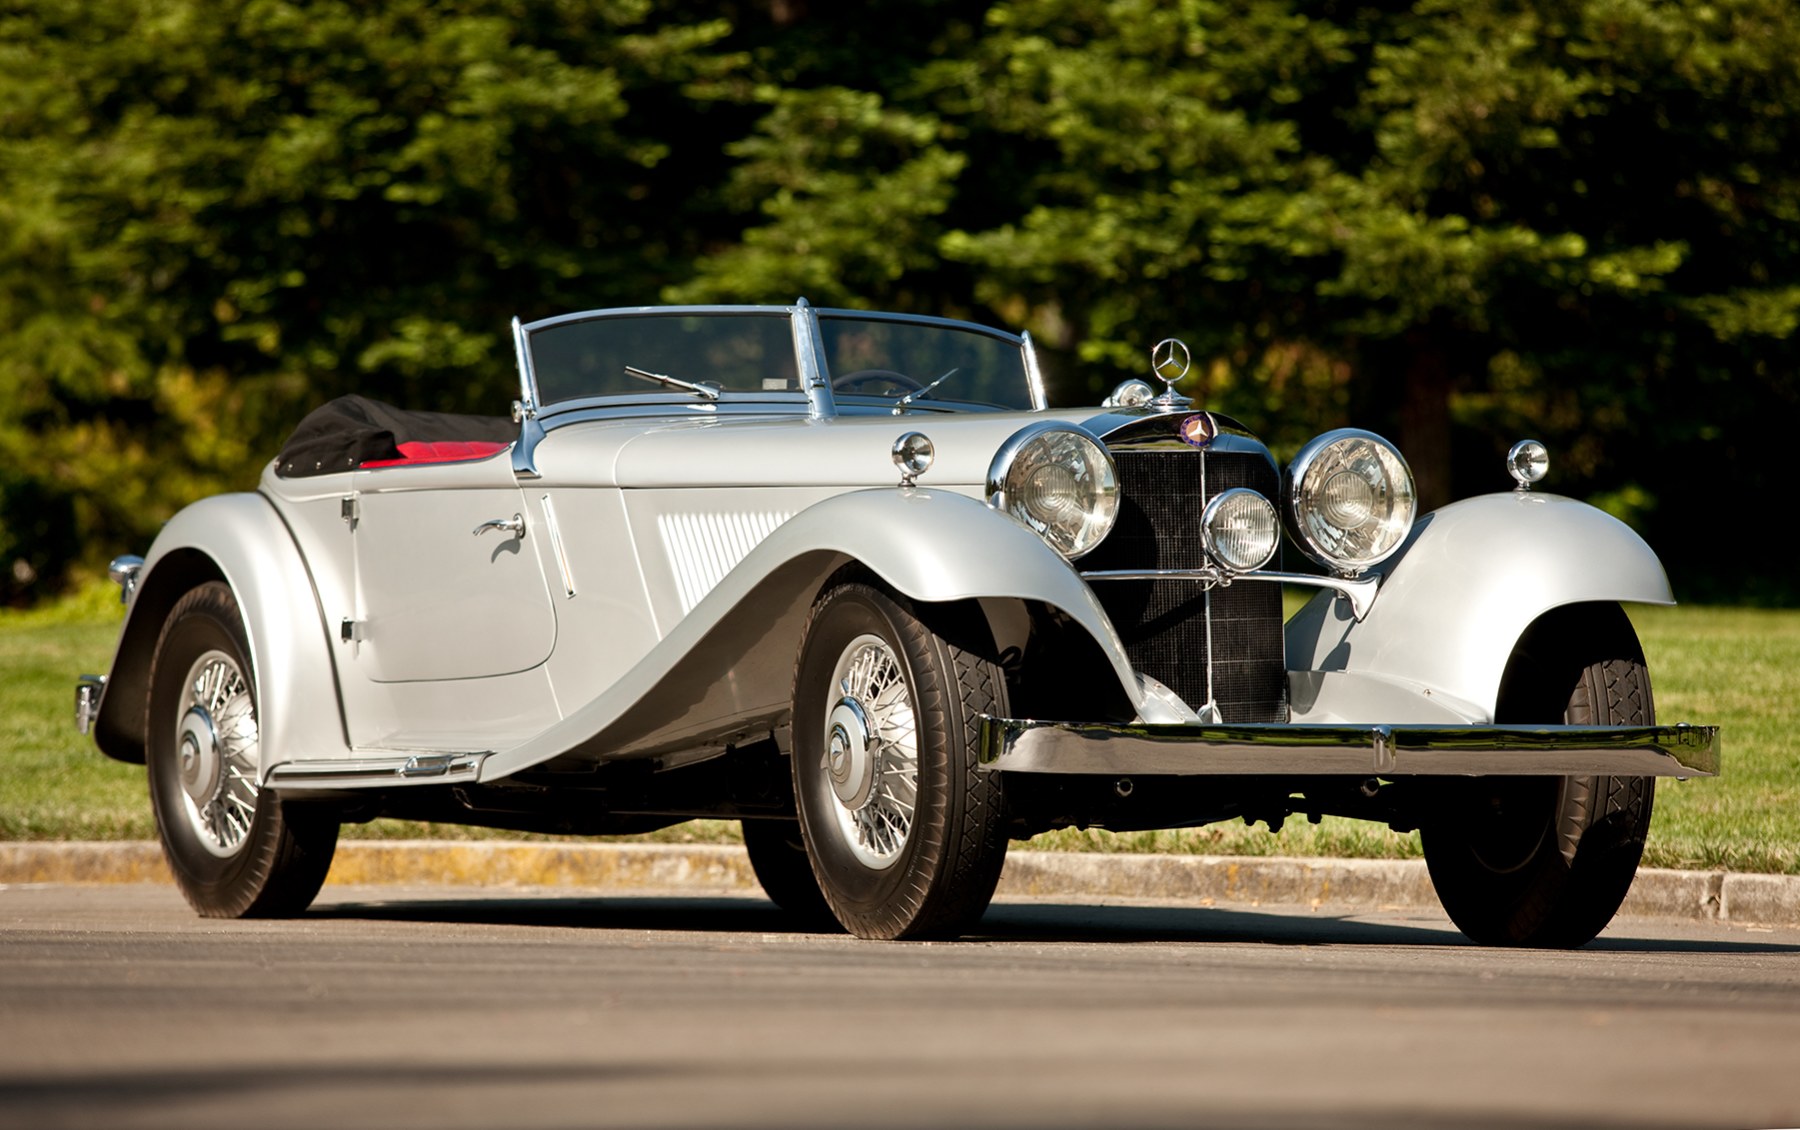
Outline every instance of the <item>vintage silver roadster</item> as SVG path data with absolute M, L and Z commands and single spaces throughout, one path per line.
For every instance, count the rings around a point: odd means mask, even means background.
M 1517 487 L 1418 516 L 1407 463 L 1382 437 L 1348 428 L 1317 436 L 1284 470 L 1244 427 L 1177 394 L 1187 350 L 1172 339 L 1154 347 L 1149 381 L 1127 381 L 1099 408 L 1050 409 L 1030 337 L 943 319 L 815 308 L 661 307 L 585 312 L 514 326 L 520 389 L 509 419 L 413 412 L 347 396 L 309 415 L 252 492 L 208 498 L 176 514 L 143 557 L 114 562 L 129 608 L 110 674 L 80 679 L 77 718 L 110 757 L 144 764 L 163 847 L 183 894 L 206 916 L 282 915 L 304 910 L 325 878 L 341 823 L 391 816 L 576 835 L 644 832 L 694 817 L 737 818 L 762 886 L 794 915 L 875 938 L 957 935 L 978 921 L 993 894 L 1009 840 L 1068 825 L 1125 830 L 1334 814 L 1419 830 L 1431 876 L 1455 924 L 1479 943 L 1571 947 L 1593 938 L 1619 908 L 1639 864 L 1657 776 L 1711 776 L 1719 766 L 1716 728 L 1656 725 L 1643 655 L 1620 602 L 1673 602 L 1660 562 L 1630 528 L 1588 505 L 1528 488 L 1545 470 L 1542 445 L 1522 442 L 1509 459 Z M 1317 571 L 1282 570 L 1283 524 Z M 1317 590 L 1284 625 L 1283 585 Z

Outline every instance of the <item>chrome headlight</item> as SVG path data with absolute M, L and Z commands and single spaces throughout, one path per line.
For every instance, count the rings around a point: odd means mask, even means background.
M 1026 524 L 1066 558 L 1075 559 L 1095 548 L 1111 529 L 1118 511 L 1118 478 L 1110 453 L 1090 435 L 1069 424 L 1045 421 L 1028 426 L 1011 436 L 996 454 L 988 470 L 986 490 L 988 504 Z
M 1230 572 L 1247 572 L 1262 568 L 1273 556 L 1279 544 L 1279 525 L 1274 506 L 1260 494 L 1247 488 L 1231 488 L 1217 495 L 1204 508 L 1201 520 L 1202 540 L 1208 555 Z
M 1283 489 L 1290 527 L 1308 554 L 1342 576 L 1355 576 L 1386 559 L 1400 546 L 1412 528 L 1416 506 L 1413 479 L 1405 462 L 1395 447 L 1376 434 L 1354 429 L 1339 429 L 1324 434 L 1307 443 L 1289 467 Z

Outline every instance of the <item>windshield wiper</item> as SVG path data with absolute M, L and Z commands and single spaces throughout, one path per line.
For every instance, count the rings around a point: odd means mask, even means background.
M 894 405 L 893 414 L 897 415 L 901 414 L 902 409 L 914 401 L 921 398 L 959 372 L 959 367 L 953 367 L 930 383 L 900 398 Z
M 709 400 L 718 400 L 721 389 L 717 385 L 692 382 L 669 375 L 656 373 L 629 365 L 623 367 L 626 374 L 651 382 L 693 393 Z

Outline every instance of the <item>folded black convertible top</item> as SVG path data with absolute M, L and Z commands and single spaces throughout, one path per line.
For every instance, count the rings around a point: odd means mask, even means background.
M 284 478 L 309 477 L 354 469 L 366 462 L 397 459 L 400 455 L 399 443 L 438 443 L 453 441 L 510 442 L 518 437 L 518 425 L 505 417 L 468 415 L 409 410 L 354 394 L 337 398 L 310 412 L 297 426 L 278 454 L 276 473 Z

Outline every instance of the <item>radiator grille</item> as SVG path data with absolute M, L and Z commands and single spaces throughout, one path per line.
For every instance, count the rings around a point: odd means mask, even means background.
M 1225 490 L 1245 486 L 1275 500 L 1279 487 L 1275 470 L 1261 454 L 1185 448 L 1127 449 L 1114 451 L 1120 482 L 1121 505 L 1118 521 L 1106 540 L 1078 563 L 1083 570 L 1200 568 L 1205 562 L 1198 521 L 1207 499 Z M 1211 590 L 1212 694 L 1226 723 L 1286 721 L 1281 586 L 1254 581 Z M 1207 591 L 1192 581 L 1098 581 L 1092 586 L 1123 639 L 1133 665 L 1196 707 L 1207 702 Z

